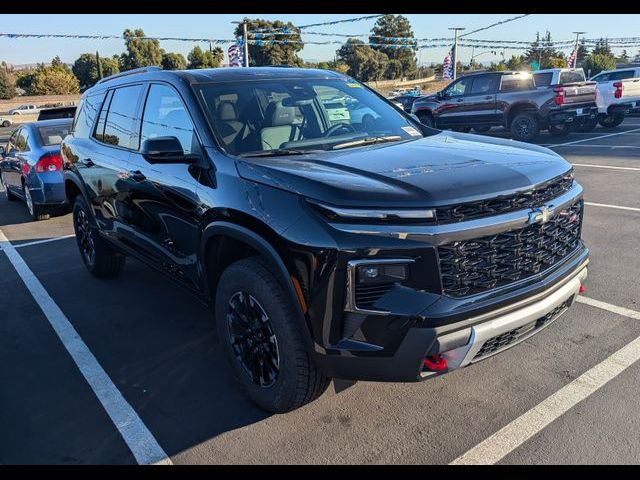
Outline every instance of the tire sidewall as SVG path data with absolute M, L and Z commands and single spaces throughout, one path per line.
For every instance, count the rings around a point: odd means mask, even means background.
M 95 231 L 95 227 L 88 207 L 84 199 L 80 194 L 75 199 L 72 211 L 73 224 L 76 241 L 83 262 L 88 270 L 92 273 L 96 268 L 96 261 L 97 253 L 96 249 L 97 241 Z M 78 228 L 78 213 L 82 210 L 88 218 L 89 225 L 92 233 L 91 233 L 94 243 L 94 262 L 92 263 L 88 262 L 82 251 L 82 247 L 80 243 L 80 238 Z
M 535 115 L 528 113 L 520 113 L 514 117 L 511 126 L 511 132 L 514 139 L 519 141 L 528 142 L 534 140 L 538 136 L 539 132 L 539 123 Z M 516 127 L 521 120 L 526 119 L 529 121 L 529 131 L 528 135 L 524 136 L 518 134 Z
M 215 308 L 216 325 L 219 340 L 223 347 L 225 355 L 235 374 L 236 379 L 246 394 L 257 404 L 269 411 L 287 411 L 295 401 L 298 378 L 298 364 L 295 353 L 301 348 L 295 337 L 300 332 L 291 332 L 292 323 L 285 320 L 296 316 L 288 302 L 286 294 L 277 279 L 266 270 L 257 259 L 246 259 L 254 261 L 240 261 L 227 268 L 220 279 L 216 293 Z M 227 323 L 228 301 L 239 290 L 251 295 L 255 298 L 268 315 L 278 345 L 279 357 L 279 370 L 277 379 L 272 386 L 264 388 L 254 383 L 237 359 L 231 345 Z M 261 268 L 266 271 L 269 281 L 265 282 L 263 276 L 255 272 Z

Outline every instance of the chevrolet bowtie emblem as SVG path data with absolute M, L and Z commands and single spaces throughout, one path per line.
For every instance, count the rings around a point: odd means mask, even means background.
M 532 211 L 529 215 L 528 224 L 542 223 L 543 224 L 547 222 L 552 216 L 553 212 L 550 208 L 544 206 Z

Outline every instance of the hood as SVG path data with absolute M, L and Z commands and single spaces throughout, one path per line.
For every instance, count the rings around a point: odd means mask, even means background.
M 572 166 L 561 157 L 547 148 L 509 140 L 447 131 L 413 141 L 394 143 L 295 157 L 275 157 L 237 160 L 238 171 L 243 178 L 299 194 L 313 199 L 340 206 L 369 206 L 373 207 L 396 206 L 438 206 L 493 197 L 527 189 L 568 172 Z

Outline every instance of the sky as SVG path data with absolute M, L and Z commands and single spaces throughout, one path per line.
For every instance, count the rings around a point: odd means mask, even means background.
M 146 35 L 194 38 L 213 38 L 232 39 L 235 25 L 230 24 L 245 17 L 290 21 L 298 25 L 352 18 L 359 15 L 297 14 L 240 14 L 186 14 L 182 15 L 164 14 L 82 14 L 46 15 L 4 14 L 1 31 L 7 33 L 41 33 L 121 35 L 125 28 L 142 28 Z M 586 31 L 587 38 L 640 36 L 640 15 L 564 14 L 533 14 L 527 17 L 475 34 L 469 38 L 496 40 L 533 40 L 537 31 L 550 30 L 553 40 L 569 40 L 574 38 L 573 31 Z M 49 61 L 58 54 L 63 62 L 71 63 L 83 53 L 99 51 L 101 57 L 122 53 L 125 43 L 121 40 L 36 39 L 11 39 L 0 36 L 0 60 L 13 64 L 24 64 Z M 451 37 L 448 27 L 466 27 L 467 31 L 518 15 L 518 12 L 511 14 L 405 14 L 410 21 L 416 38 Z M 332 33 L 367 34 L 375 22 L 375 18 L 358 22 L 313 28 L 313 30 Z M 332 60 L 339 45 L 308 45 L 299 53 L 303 59 L 309 61 Z M 417 54 L 419 64 L 440 63 L 448 51 L 447 47 L 421 50 Z M 169 52 L 179 52 L 185 56 L 198 43 L 188 42 L 163 41 L 160 46 Z M 501 54 L 484 53 L 483 49 L 475 49 L 476 60 L 484 62 L 501 60 Z M 472 54 L 471 48 L 459 48 L 459 60 L 467 64 Z M 338 38 L 302 35 L 304 41 L 319 41 Z M 516 52 L 505 50 L 504 54 L 507 59 Z M 630 56 L 636 55 L 637 49 L 632 49 Z M 200 43 L 201 48 L 209 45 Z

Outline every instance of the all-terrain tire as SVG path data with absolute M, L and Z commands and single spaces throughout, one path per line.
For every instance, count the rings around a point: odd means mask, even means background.
M 523 113 L 517 114 L 511 123 L 510 129 L 513 139 L 520 141 L 529 142 L 534 140 L 539 135 L 540 129 L 538 120 L 535 114 L 524 112 Z

